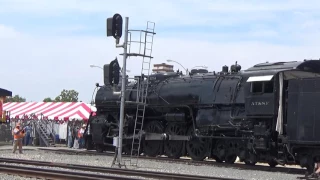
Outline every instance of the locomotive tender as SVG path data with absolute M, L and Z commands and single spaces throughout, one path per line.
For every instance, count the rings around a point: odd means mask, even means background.
M 218 162 L 234 163 L 237 156 L 246 164 L 253 165 L 258 162 L 265 162 L 272 166 L 279 164 L 298 164 L 312 172 L 314 162 L 320 161 L 320 132 L 317 128 L 320 124 L 320 60 L 304 60 L 304 61 L 265 63 L 257 64 L 250 68 L 241 71 L 241 66 L 236 63 L 229 70 L 227 66 L 223 67 L 221 72 L 206 72 L 194 70 L 189 75 L 184 75 L 178 72 L 150 74 L 149 81 L 139 82 L 148 84 L 147 104 L 144 117 L 143 129 L 144 133 L 140 152 L 148 156 L 166 155 L 170 158 L 178 158 L 182 156 L 189 156 L 194 160 L 201 161 L 207 157 L 214 159 Z M 105 85 L 98 90 L 95 99 L 97 110 L 96 115 L 89 118 L 89 132 L 86 136 L 87 148 L 102 151 L 112 146 L 113 138 L 118 136 L 118 132 L 120 101 L 119 95 L 114 95 L 113 90 L 120 90 L 120 85 L 115 86 L 108 83 L 111 73 L 105 70 Z M 137 106 L 133 103 L 125 105 L 125 111 L 123 152 L 130 153 Z M 138 82 L 127 82 L 126 101 L 136 102 Z

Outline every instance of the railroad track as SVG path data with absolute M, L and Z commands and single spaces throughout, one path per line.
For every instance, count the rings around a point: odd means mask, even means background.
M 200 161 L 193 161 L 190 159 L 172 159 L 165 157 L 155 157 L 139 156 L 139 159 L 142 159 L 159 161 L 188 164 L 199 166 L 203 165 L 214 166 L 229 168 L 235 168 L 247 170 L 251 170 L 279 172 L 287 173 L 292 174 L 303 174 L 303 176 L 306 172 L 306 169 L 289 167 L 273 167 L 273 168 L 268 165 L 247 165 L 240 163 L 229 164 L 225 163 L 219 163 L 215 161 L 210 160 Z M 72 154 L 94 155 L 114 156 L 114 153 L 108 152 L 99 153 L 94 151 L 79 151 L 64 149 L 57 149 L 37 148 L 40 150 L 55 152 L 55 153 Z M 123 155 L 123 157 L 131 157 L 128 155 Z
M 36 150 L 49 151 L 57 153 L 71 154 L 75 154 L 92 155 L 104 155 L 104 156 L 106 155 L 111 156 L 115 154 L 111 152 L 105 152 L 101 153 L 94 151 L 89 151 L 87 150 L 83 151 L 64 149 L 52 149 L 42 148 L 40 147 L 35 149 L 38 149 Z
M 75 170 L 79 170 L 84 171 L 81 173 L 70 171 L 63 171 L 64 177 L 61 174 L 62 171 L 58 170 L 46 169 L 42 168 L 42 169 L 30 167 L 16 166 L 5 164 L 0 164 L 0 172 L 6 173 L 11 172 L 19 174 L 24 174 L 30 172 L 36 176 L 47 177 L 44 175 L 53 176 L 56 172 L 56 176 L 54 179 L 87 179 L 122 179 L 118 176 L 103 175 L 95 174 L 89 173 L 91 174 L 87 174 L 83 172 L 85 171 L 90 172 L 100 173 L 113 174 L 125 176 L 132 176 L 139 177 L 160 179 L 181 180 L 207 180 L 211 179 L 212 180 L 216 179 L 225 180 L 231 180 L 231 178 L 216 177 L 210 176 L 211 177 L 193 175 L 185 174 L 180 174 L 159 172 L 151 171 L 146 171 L 131 169 L 125 169 L 104 167 L 92 166 L 72 164 L 62 163 L 57 163 L 41 161 L 36 161 L 20 159 L 0 158 L 0 162 L 7 163 L 22 164 L 26 165 L 43 166 L 59 168 L 70 169 Z M 126 179 L 136 179 L 131 177 Z M 38 172 L 43 174 L 39 175 L 37 174 Z M 46 170 L 48 172 L 42 172 Z M 65 177 L 69 175 L 71 177 Z M 80 178 L 76 178 L 77 175 Z
M 17 165 L 0 164 L 0 172 L 6 174 L 8 174 L 16 176 L 21 176 L 29 178 L 53 179 L 60 180 L 100 180 L 104 179 L 113 180 L 119 179 L 124 180 L 136 180 L 139 178 L 131 178 L 127 177 L 125 178 L 117 176 L 105 175 L 94 174 L 90 173 L 91 174 L 81 172 L 77 172 L 58 170 L 30 167 L 25 167 Z

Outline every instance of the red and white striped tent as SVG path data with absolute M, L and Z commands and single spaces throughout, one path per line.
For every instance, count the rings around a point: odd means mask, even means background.
M 91 112 L 95 112 L 96 108 L 92 105 L 81 102 L 10 102 L 3 105 L 3 111 L 10 111 L 10 118 L 20 119 L 24 119 L 29 116 L 33 115 L 31 119 L 39 119 L 44 118 L 42 119 L 57 120 L 88 120 Z

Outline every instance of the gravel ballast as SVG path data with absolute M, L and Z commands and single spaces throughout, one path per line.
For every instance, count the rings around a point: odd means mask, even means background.
M 35 178 L 28 178 L 11 175 L 7 175 L 7 174 L 0 173 L 0 180 L 38 180 Z
M 302 177 L 303 175 L 288 174 L 280 172 L 271 172 L 252 170 L 221 167 L 216 166 L 200 165 L 189 165 L 181 163 L 177 163 L 149 160 L 139 159 L 139 164 L 138 170 L 145 170 L 161 172 L 178 173 L 195 175 L 210 176 L 232 178 L 240 179 L 257 180 L 274 180 L 293 179 L 297 179 L 297 177 Z M 113 157 L 109 156 L 105 156 L 75 155 L 59 154 L 40 150 L 34 150 L 24 151 L 24 154 L 13 154 L 11 150 L 1 150 L 1 155 L 0 157 L 9 158 L 25 159 L 52 162 L 69 163 L 73 164 L 111 167 Z M 9 175 L 0 174 L 1 179 L 10 179 L 11 176 L 14 179 L 18 179 L 20 178 Z

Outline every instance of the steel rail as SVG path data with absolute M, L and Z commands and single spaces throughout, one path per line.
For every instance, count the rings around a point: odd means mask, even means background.
M 270 172 L 270 171 L 275 172 L 280 172 L 292 174 L 305 174 L 306 170 L 306 169 L 301 168 L 283 167 L 270 167 L 269 165 L 263 166 L 265 165 L 249 165 L 237 163 L 232 164 L 224 163 L 219 163 L 215 161 L 206 161 L 208 160 L 200 161 L 194 161 L 190 159 L 173 159 L 166 157 L 157 157 L 139 156 L 139 159 L 150 160 L 160 161 L 164 161 L 176 163 L 187 163 L 190 165 L 206 165 L 222 167 L 229 168 L 237 168 L 241 169 L 254 170 Z M 80 151 L 64 149 L 55 149 L 37 148 L 38 150 L 49 151 L 57 153 L 79 154 L 88 155 L 99 155 L 110 156 L 114 155 L 114 153 L 108 152 L 100 153 L 93 151 Z M 123 155 L 123 157 L 131 157 L 128 155 Z
M 40 148 L 36 148 L 36 150 L 49 151 L 50 151 L 58 153 L 69 153 L 76 154 L 93 155 L 104 155 L 113 156 L 114 154 L 114 152 L 104 152 L 100 153 L 92 150 L 93 151 L 88 150 L 82 151 L 73 150 L 65 149 L 50 149 L 44 148 L 38 147 Z
M 185 174 L 168 173 L 164 172 L 146 171 L 139 170 L 133 169 L 127 169 L 115 168 L 103 167 L 95 166 L 79 165 L 75 164 L 59 163 L 52 162 L 38 161 L 21 159 L 1 158 L 0 157 L 0 162 L 11 163 L 16 163 L 32 165 L 41 166 L 57 167 L 61 168 L 65 168 L 69 169 L 86 171 L 103 173 L 114 174 L 119 174 L 127 176 L 136 176 L 143 177 L 160 179 L 181 180 L 207 180 L 211 179 L 212 180 L 216 179 L 225 180 L 230 180 L 235 178 L 228 178 L 209 176 L 201 176 Z
M 101 180 L 105 179 L 112 180 L 119 180 L 117 179 L 124 180 L 136 180 L 139 178 L 133 178 L 116 176 L 104 175 L 89 173 L 78 172 L 48 169 L 43 168 L 27 167 L 16 165 L 0 164 L 0 172 L 5 173 L 3 174 L 17 175 L 27 177 L 41 178 L 46 179 L 50 178 L 60 180 Z

